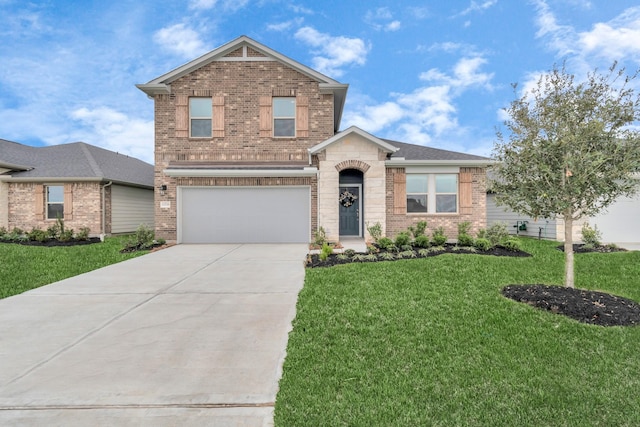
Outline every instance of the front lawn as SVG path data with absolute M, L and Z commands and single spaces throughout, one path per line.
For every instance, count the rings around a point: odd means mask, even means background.
M 7 297 L 70 277 L 138 256 L 148 252 L 138 252 L 123 254 L 119 253 L 129 236 L 109 237 L 102 243 L 64 247 L 52 247 L 26 246 L 10 243 L 0 243 L 0 298 Z
M 606 327 L 589 325 L 505 298 L 500 291 L 508 284 L 562 284 L 564 254 L 556 249 L 557 243 L 523 239 L 523 249 L 534 256 L 527 258 L 517 258 L 451 254 L 422 259 L 347 265 L 307 270 L 305 284 L 299 298 L 296 317 L 290 337 L 275 412 L 276 426 L 320 425 L 535 426 L 640 426 L 640 351 L 640 327 Z M 640 252 L 576 254 L 576 287 L 608 292 L 640 302 Z

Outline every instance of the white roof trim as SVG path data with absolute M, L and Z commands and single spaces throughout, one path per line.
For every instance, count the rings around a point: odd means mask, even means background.
M 169 177 L 312 177 L 317 176 L 318 169 L 314 167 L 306 167 L 303 169 L 219 169 L 166 169 L 162 172 Z
M 338 133 L 321 143 L 314 146 L 309 149 L 309 154 L 315 154 L 326 149 L 330 145 L 342 139 L 350 134 L 354 133 L 364 138 L 377 145 L 384 150 L 388 152 L 393 153 L 400 149 L 386 142 L 355 126 L 352 126 L 347 129 Z
M 445 166 L 464 166 L 471 167 L 475 166 L 480 167 L 485 167 L 495 163 L 494 161 L 490 160 L 406 160 L 403 158 L 393 158 L 386 161 L 384 165 L 391 167 L 395 166 L 399 167 L 412 166 L 440 165 Z

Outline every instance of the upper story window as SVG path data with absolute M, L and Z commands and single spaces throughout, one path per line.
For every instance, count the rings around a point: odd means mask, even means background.
M 190 137 L 205 137 L 210 138 L 212 135 L 212 99 L 207 97 L 191 97 L 189 100 Z
M 276 137 L 296 137 L 296 97 L 273 97 L 273 135 Z
M 53 219 L 64 218 L 64 186 L 46 186 L 46 205 L 47 219 Z
M 406 208 L 408 213 L 456 213 L 458 210 L 458 174 L 407 174 L 406 179 L 406 191 L 407 203 Z

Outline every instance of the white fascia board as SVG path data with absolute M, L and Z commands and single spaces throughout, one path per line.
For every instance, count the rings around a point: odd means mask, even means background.
M 8 175 L 0 175 L 0 181 L 13 182 L 97 182 L 104 181 L 104 178 L 96 177 L 15 177 Z
M 137 84 L 136 87 L 147 94 L 150 98 L 156 95 L 165 94 L 170 94 L 171 90 L 170 86 L 165 84 Z
M 312 177 L 318 175 L 318 169 L 314 167 L 294 170 L 285 170 L 270 169 L 272 170 L 258 169 L 166 169 L 162 172 L 167 176 L 172 177 Z
M 400 149 L 382 140 L 355 126 L 352 126 L 347 129 L 338 133 L 332 137 L 317 145 L 308 149 L 310 154 L 315 154 L 327 148 L 327 147 L 350 134 L 354 133 L 371 142 L 388 152 L 393 153 Z
M 393 159 L 385 161 L 385 166 L 390 167 L 422 166 L 451 166 L 474 167 L 486 167 L 496 162 L 489 160 L 484 161 L 480 160 L 408 160 L 398 158 L 400 159 Z

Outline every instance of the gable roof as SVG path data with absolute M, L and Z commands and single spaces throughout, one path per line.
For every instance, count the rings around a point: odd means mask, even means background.
M 144 84 L 136 84 L 137 87 L 151 97 L 155 95 L 171 93 L 171 83 L 183 76 L 188 74 L 214 61 L 278 61 L 318 82 L 321 93 L 332 93 L 335 99 L 334 120 L 335 131 L 339 128 L 348 86 L 326 76 L 244 35 L 207 53 Z M 240 48 L 243 56 L 226 56 Z M 247 48 L 251 48 L 262 56 L 257 55 L 249 56 Z
M 436 162 L 473 163 L 477 163 L 486 165 L 492 163 L 492 160 L 486 157 L 474 155 L 458 152 L 401 142 L 385 139 L 386 142 L 398 148 L 396 152 L 392 154 L 390 161 L 419 162 L 426 162 L 431 161 Z
M 380 139 L 369 133 L 355 126 L 351 126 L 345 130 L 335 134 L 334 136 L 310 148 L 309 153 L 313 155 L 325 149 L 329 146 L 350 134 L 357 134 L 375 144 L 388 153 L 392 153 L 398 150 L 396 147 L 384 140 Z
M 11 170 L 0 175 L 0 180 L 25 181 L 44 180 L 111 181 L 118 183 L 152 188 L 154 184 L 154 166 L 135 158 L 81 142 L 42 147 L 33 147 L 5 140 L 0 139 L 0 166 Z

